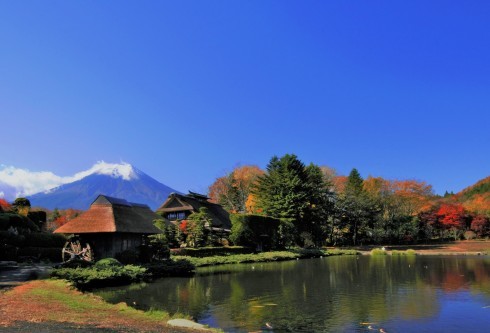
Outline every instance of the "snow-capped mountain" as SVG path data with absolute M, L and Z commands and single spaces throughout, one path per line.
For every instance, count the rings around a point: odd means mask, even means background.
M 80 172 L 71 177 L 58 177 L 61 185 L 32 195 L 27 196 L 31 202 L 31 206 L 37 206 L 52 209 L 56 208 L 63 209 L 70 208 L 86 210 L 99 194 L 125 199 L 131 202 L 146 204 L 154 210 L 160 206 L 166 199 L 171 192 L 179 192 L 159 182 L 138 169 L 127 163 L 113 164 L 103 162 L 99 162 L 88 170 Z

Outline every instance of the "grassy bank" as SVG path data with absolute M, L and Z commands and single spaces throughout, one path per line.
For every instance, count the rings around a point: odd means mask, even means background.
M 83 331 L 85 327 L 89 332 L 91 327 L 105 328 L 118 332 L 192 332 L 192 330 L 169 327 L 166 323 L 171 317 L 168 313 L 161 311 L 152 311 L 144 312 L 131 308 L 124 303 L 120 303 L 115 305 L 106 303 L 100 298 L 88 293 L 84 294 L 72 288 L 67 282 L 59 280 L 38 280 L 31 281 L 0 294 L 0 327 L 22 327 L 23 323 L 44 323 L 49 328 L 49 324 L 77 325 L 77 331 Z M 183 317 L 176 315 L 172 317 Z
M 142 281 L 149 281 L 156 278 L 171 276 L 187 276 L 192 275 L 195 268 L 191 263 L 185 260 L 170 260 L 141 266 L 131 265 L 123 265 L 115 259 L 107 258 L 99 261 L 93 265 L 82 267 L 67 267 L 54 269 L 51 273 L 51 277 L 66 280 L 70 282 L 77 288 L 81 290 L 89 290 L 93 288 L 97 288 L 111 286 L 125 285 Z
M 241 254 L 222 256 L 205 257 L 175 256 L 171 257 L 175 260 L 187 260 L 197 267 L 226 264 L 252 263 L 261 262 L 267 262 L 291 260 L 300 259 L 322 257 L 337 255 L 354 255 L 358 253 L 356 250 L 324 250 L 316 249 L 308 250 L 302 249 L 300 250 L 266 252 L 254 254 Z

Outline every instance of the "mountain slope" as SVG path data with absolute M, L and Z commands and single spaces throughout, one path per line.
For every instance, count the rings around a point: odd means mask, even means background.
M 487 177 L 468 187 L 464 189 L 460 192 L 455 195 L 457 201 L 463 204 L 466 209 L 471 212 L 485 214 L 490 214 L 490 177 Z
M 45 192 L 35 194 L 29 197 L 32 206 L 38 206 L 50 209 L 58 208 L 63 209 L 71 208 L 86 210 L 99 194 L 125 199 L 131 202 L 146 204 L 154 210 L 160 206 L 166 199 L 171 192 L 179 192 L 161 183 L 139 170 L 125 163 L 123 168 L 119 165 L 115 165 L 114 170 L 95 171 L 79 180 L 66 184 L 60 186 Z

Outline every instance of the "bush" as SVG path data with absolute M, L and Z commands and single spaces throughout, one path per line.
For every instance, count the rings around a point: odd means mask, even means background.
M 126 265 L 129 264 L 135 264 L 139 262 L 139 253 L 135 250 L 126 250 L 116 254 L 116 259 L 120 261 L 121 263 Z
M 39 229 L 34 222 L 33 222 L 28 218 L 24 216 L 12 213 L 0 213 L 0 230 L 7 230 L 11 227 L 16 228 L 21 233 L 25 230 L 35 231 L 39 231 Z
M 20 234 L 18 235 L 13 234 L 8 231 L 0 231 L 0 243 L 13 246 L 15 247 L 19 247 L 24 246 L 26 237 L 25 236 Z
M 62 262 L 62 252 L 61 248 L 55 248 L 33 247 L 26 247 L 24 248 L 18 248 L 17 255 L 19 260 L 48 260 L 52 262 Z
M 65 279 L 73 283 L 79 289 L 84 290 L 99 287 L 122 285 L 140 281 L 144 279 L 147 275 L 147 270 L 142 267 L 130 265 L 123 266 L 97 267 L 94 266 L 89 268 L 64 268 L 54 269 L 50 275 L 55 278 Z
M 56 247 L 63 248 L 64 244 L 66 243 L 67 239 L 64 235 L 59 234 L 45 233 L 31 233 L 25 235 L 25 244 L 32 247 L 37 247 L 54 248 Z
M 395 250 L 391 251 L 392 256 L 409 256 L 416 255 L 416 254 L 415 250 L 411 249 L 409 249 L 405 251 L 401 251 Z
M 93 262 L 88 261 L 79 259 L 73 259 L 66 262 L 61 263 L 60 265 L 56 266 L 56 268 L 83 268 L 90 267 L 94 265 Z
M 377 256 L 380 255 L 387 255 L 387 251 L 383 249 L 375 249 L 371 250 L 371 255 Z
M 172 260 L 163 261 L 158 263 L 154 263 L 146 265 L 145 266 L 153 278 L 167 277 L 170 276 L 188 276 L 194 274 L 195 267 L 190 261 L 183 259 L 174 261 Z
M 47 215 L 45 211 L 30 211 L 29 213 L 28 211 L 27 217 L 37 225 L 39 229 L 42 229 L 45 224 L 47 220 Z
M 102 269 L 114 267 L 121 267 L 124 265 L 116 259 L 112 258 L 105 258 L 96 262 L 94 265 L 95 268 Z
M 412 249 L 407 249 L 405 252 L 406 255 L 410 255 L 411 256 L 416 255 L 416 251 Z
M 235 246 L 233 247 L 212 247 L 196 248 L 198 249 L 192 248 L 186 248 L 172 249 L 171 251 L 172 255 L 177 255 L 195 257 L 223 256 L 239 254 L 249 254 L 255 251 L 251 248 L 239 246 Z

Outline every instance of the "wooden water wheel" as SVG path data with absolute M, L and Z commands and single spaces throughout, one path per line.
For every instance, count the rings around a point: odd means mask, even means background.
M 62 252 L 62 258 L 64 263 L 70 260 L 78 260 L 93 261 L 94 257 L 92 248 L 91 248 L 89 243 L 82 242 L 78 239 L 72 239 L 65 243 Z

